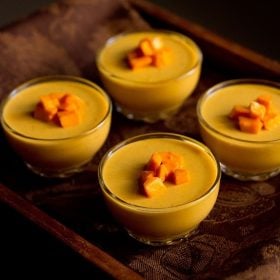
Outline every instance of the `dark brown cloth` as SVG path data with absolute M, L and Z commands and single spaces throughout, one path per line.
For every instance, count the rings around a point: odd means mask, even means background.
M 166 247 L 152 247 L 141 244 L 129 238 L 119 225 L 115 223 L 104 205 L 98 185 L 96 170 L 100 158 L 109 147 L 128 137 L 142 133 L 154 131 L 170 131 L 194 137 L 199 139 L 195 107 L 198 95 L 215 82 L 228 78 L 229 72 L 215 69 L 204 63 L 201 80 L 195 92 L 178 114 L 168 120 L 151 125 L 127 120 L 114 111 L 112 128 L 108 140 L 88 170 L 69 179 L 56 181 L 39 178 L 29 172 L 9 149 L 4 141 L 0 139 L 0 162 L 3 167 L 0 177 L 1 181 L 55 218 L 139 273 L 146 279 L 280 279 L 280 195 L 279 176 L 264 182 L 239 182 L 223 175 L 221 188 L 215 208 L 194 233 L 187 240 L 180 244 Z M 150 28 L 150 24 L 144 20 L 138 12 L 130 7 L 126 1 L 116 0 L 69 0 L 58 2 L 24 20 L 2 30 L 0 34 L 0 97 L 3 98 L 10 90 L 29 79 L 45 75 L 62 74 L 81 76 L 99 83 L 95 63 L 96 52 L 109 36 L 124 31 Z
M 48 8 L 39 12 L 31 17 L 5 29 L 0 34 L 0 85 L 0 96 L 6 93 L 19 84 L 27 80 L 40 76 L 56 74 L 65 74 L 85 77 L 93 80 L 97 79 L 95 64 L 95 58 L 96 52 L 109 37 L 120 32 L 147 28 L 148 24 L 133 10 L 128 8 L 128 4 L 122 1 L 114 0 L 93 1 L 89 0 L 78 1 L 74 0 L 60 1 L 53 4 Z

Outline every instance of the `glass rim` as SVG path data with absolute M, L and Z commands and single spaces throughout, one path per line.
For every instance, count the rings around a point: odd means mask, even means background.
M 92 133 L 104 124 L 104 123 L 110 116 L 112 112 L 112 104 L 110 99 L 106 92 L 99 86 L 93 82 L 84 78 L 75 76 L 67 75 L 46 75 L 48 76 L 43 76 L 26 81 L 16 87 L 11 91 L 7 95 L 1 102 L 0 111 L 0 115 L 1 113 L 0 119 L 2 126 L 16 135 L 23 138 L 38 141 L 38 140 L 47 142 L 58 141 L 80 138 Z M 5 106 L 9 101 L 12 98 L 23 90 L 31 86 L 39 84 L 43 82 L 50 82 L 52 81 L 71 81 L 84 84 L 94 89 L 105 98 L 108 104 L 108 108 L 102 119 L 93 127 L 85 131 L 80 134 L 67 137 L 59 138 L 49 138 L 31 137 L 19 132 L 6 123 L 5 119 L 3 115 L 4 110 Z
M 207 97 L 213 94 L 218 90 L 229 86 L 245 84 L 264 85 L 269 86 L 280 89 L 280 83 L 277 82 L 264 79 L 246 78 L 242 78 L 244 79 L 233 79 L 224 81 L 216 84 L 211 87 L 204 92 L 200 97 L 197 103 L 196 111 L 197 113 L 198 121 L 203 125 L 216 134 L 217 134 L 226 138 L 231 139 L 237 142 L 244 143 L 256 144 L 256 145 L 272 143 L 278 142 L 280 141 L 280 137 L 276 139 L 270 140 L 260 140 L 262 141 L 254 140 L 249 140 L 237 138 L 221 132 L 208 123 L 202 115 L 201 110 L 203 102 L 207 99 Z
M 102 46 L 98 49 L 96 56 L 96 60 L 97 68 L 101 70 L 112 78 L 116 79 L 116 80 L 129 82 L 140 85 L 143 84 L 149 84 L 150 86 L 155 85 L 155 86 L 162 83 L 167 83 L 172 80 L 180 80 L 186 77 L 191 75 L 195 70 L 201 66 L 203 59 L 203 55 L 201 50 L 197 43 L 192 39 L 186 35 L 175 31 L 164 29 L 149 29 L 145 30 L 131 31 L 127 31 L 120 33 L 114 35 L 108 38 Z M 175 35 L 190 43 L 195 50 L 197 55 L 197 58 L 193 66 L 185 72 L 181 74 L 176 77 L 163 80 L 154 82 L 152 81 L 147 82 L 147 81 L 128 80 L 125 78 L 115 74 L 108 70 L 104 65 L 100 63 L 100 57 L 102 52 L 106 47 L 110 45 L 118 39 L 126 35 L 140 33 L 144 32 L 151 33 L 159 33 Z
M 116 201 L 122 205 L 139 211 L 153 213 L 161 213 L 165 212 L 169 210 L 173 211 L 188 207 L 198 203 L 204 199 L 212 193 L 215 189 L 219 187 L 221 176 L 221 170 L 220 165 L 218 161 L 214 155 L 208 147 L 202 143 L 194 139 L 187 136 L 174 133 L 164 132 L 152 132 L 131 137 L 115 145 L 108 150 L 103 156 L 98 166 L 98 178 L 101 189 L 104 192 L 112 199 Z M 211 185 L 208 190 L 198 197 L 190 201 L 167 207 L 162 207 L 154 208 L 137 205 L 125 201 L 114 194 L 110 190 L 107 186 L 103 179 L 102 173 L 103 167 L 107 160 L 117 151 L 126 145 L 143 140 L 151 139 L 155 139 L 158 138 L 164 138 L 178 140 L 188 142 L 201 148 L 212 158 L 215 164 L 216 168 L 216 176 L 214 181 Z

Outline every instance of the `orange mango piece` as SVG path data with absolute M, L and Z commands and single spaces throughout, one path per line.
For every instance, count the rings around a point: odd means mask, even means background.
M 239 120 L 237 119 L 241 116 L 246 117 L 250 117 L 250 109 L 244 106 L 240 105 L 235 105 L 231 111 L 229 117 L 234 120 Z
M 169 181 L 170 183 L 178 185 L 184 183 L 188 181 L 188 174 L 187 170 L 183 166 L 183 158 L 181 155 L 171 152 L 154 152 L 145 167 L 145 169 L 140 172 L 139 180 L 142 193 L 148 197 L 155 195 L 163 190 L 163 186 L 166 188 L 164 184 L 165 181 Z
M 153 59 L 149 56 L 145 56 L 133 57 L 132 56 L 128 58 L 128 61 L 130 66 L 133 70 L 136 69 L 141 68 L 147 66 L 149 66 L 151 64 L 152 60 Z
M 229 115 L 232 120 L 237 121 L 240 130 L 244 132 L 253 133 L 258 133 L 262 129 L 269 130 L 274 128 L 280 125 L 280 119 L 279 115 L 277 111 L 274 107 L 272 103 L 272 99 L 270 95 L 260 95 L 246 107 L 247 106 L 238 105 L 234 106 Z
M 169 172 L 170 172 L 165 164 L 162 164 L 157 168 L 155 176 L 158 177 L 164 182 L 169 174 Z
M 166 187 L 163 182 L 159 177 L 148 177 L 146 181 L 144 182 L 143 187 L 143 193 L 148 197 L 154 197 L 154 196 L 159 194 L 166 190 Z
M 74 95 L 66 93 L 50 93 L 50 94 L 42 96 L 39 101 L 35 108 L 33 115 L 35 118 L 46 122 L 53 121 L 54 123 L 58 123 L 61 127 L 68 127 L 77 125 L 81 120 L 83 108 L 82 106 L 83 102 L 80 98 Z
M 141 54 L 141 56 L 151 56 L 153 55 L 155 51 L 153 46 L 151 40 L 147 39 L 142 39 L 139 44 L 139 47 L 138 47 Z
M 169 50 L 165 49 L 161 49 L 156 52 L 155 53 L 152 57 L 152 65 L 158 67 L 158 68 L 166 65 L 170 63 L 171 61 L 171 52 Z
M 240 130 L 244 132 L 256 134 L 257 133 L 262 129 L 263 125 L 262 121 L 258 118 L 251 118 L 243 117 L 239 117 L 238 121 Z
M 157 172 L 161 165 L 164 165 L 164 168 L 169 172 L 176 169 L 181 167 L 183 162 L 183 158 L 181 156 L 171 152 L 157 152 L 153 153 L 147 165 L 147 169 L 152 171 Z
M 47 111 L 51 111 L 53 109 L 58 107 L 59 103 L 59 99 L 54 95 L 43 95 L 45 96 L 41 96 L 40 101 L 40 102 L 45 110 Z
M 38 103 L 33 113 L 34 118 L 35 118 L 42 121 L 47 122 L 52 121 L 54 117 L 57 112 L 57 108 L 50 108 L 47 110 L 43 107 L 42 103 Z
M 162 162 L 162 157 L 160 153 L 158 152 L 154 152 L 156 153 L 153 153 L 147 165 L 147 170 L 152 170 L 150 171 L 156 172 L 160 166 Z
M 260 95 L 262 96 L 258 96 L 258 98 L 256 100 L 258 103 L 264 105 L 267 109 L 268 112 L 272 104 L 272 100 L 270 95 Z
M 81 105 L 81 100 L 75 96 L 74 95 L 66 94 L 60 98 L 58 108 L 59 110 L 72 111 L 78 111 L 80 109 Z
M 265 106 L 266 110 L 266 115 L 277 115 L 277 111 L 272 102 L 272 99 L 270 95 L 262 95 L 258 97 L 256 101 L 264 106 Z
M 141 40 L 136 48 L 131 51 L 127 54 L 127 58 L 129 66 L 134 70 L 140 68 L 150 66 L 161 67 L 167 64 L 171 61 L 171 49 L 165 48 L 162 45 L 162 41 L 157 37 L 153 38 L 145 38 Z
M 142 186 L 146 180 L 151 177 L 155 177 L 155 175 L 153 171 L 147 170 L 142 170 L 140 174 L 139 181 Z
M 174 170 L 178 168 L 181 168 L 183 163 L 183 159 L 180 155 L 170 152 L 164 152 L 162 153 L 161 154 L 162 158 L 162 162 L 167 168 L 169 172 Z
M 75 111 L 60 111 L 57 113 L 57 117 L 60 125 L 65 128 L 67 127 L 71 127 L 76 125 L 79 124 L 80 120 L 80 118 L 79 114 Z
M 266 107 L 263 105 L 255 101 L 251 102 L 249 106 L 250 114 L 252 118 L 261 118 L 259 119 L 263 120 L 266 114 Z
M 172 183 L 176 185 L 188 182 L 189 180 L 188 171 L 186 169 L 182 168 L 178 168 L 171 172 L 168 178 L 168 180 Z

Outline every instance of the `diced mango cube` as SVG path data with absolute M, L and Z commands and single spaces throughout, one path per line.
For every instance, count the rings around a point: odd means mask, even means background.
M 60 125 L 65 128 L 67 127 L 71 127 L 76 125 L 79 124 L 80 120 L 80 118 L 79 114 L 75 111 L 59 111 L 57 114 L 57 115 L 59 122 Z
M 239 120 L 237 119 L 241 116 L 246 117 L 250 117 L 250 109 L 247 107 L 240 105 L 235 105 L 231 111 L 229 115 L 230 118 L 234 120 Z
M 183 163 L 183 159 L 182 156 L 179 155 L 171 152 L 163 152 L 165 153 L 161 153 L 162 161 L 162 163 L 166 166 L 169 171 L 172 171 L 178 168 L 181 168 Z
M 58 108 L 59 110 L 72 111 L 79 110 L 81 106 L 81 102 L 79 98 L 75 96 L 70 94 L 65 94 L 60 98 Z
M 140 174 L 139 181 L 139 182 L 142 186 L 146 180 L 151 177 L 155 177 L 155 175 L 153 171 L 147 170 L 142 170 Z
M 160 178 L 156 177 L 150 177 L 144 182 L 143 186 L 143 190 L 144 194 L 148 197 L 153 197 L 161 193 L 166 190 L 166 187 Z
M 147 166 L 147 170 L 152 170 L 150 171 L 156 172 L 160 166 L 162 162 L 162 157 L 160 153 L 158 152 L 154 152 L 156 153 L 153 153 L 149 161 L 148 162 Z
M 41 96 L 40 101 L 40 102 L 45 110 L 48 111 L 54 110 L 53 109 L 58 107 L 59 103 L 58 97 L 57 99 L 55 96 L 49 95 L 43 95 L 45 96 Z
M 48 110 L 47 110 L 43 107 L 42 103 L 38 103 L 33 113 L 34 118 L 35 118 L 42 121 L 47 122 L 52 121 L 57 112 L 57 108 L 48 108 Z
M 255 118 L 239 117 L 239 126 L 240 130 L 244 132 L 256 134 L 257 133 L 262 129 L 263 125 L 262 120 L 261 122 L 260 118 Z
M 250 113 L 252 118 L 261 118 L 259 119 L 263 120 L 266 114 L 266 107 L 263 105 L 255 101 L 252 101 L 249 106 Z
M 139 51 L 140 51 L 142 56 L 150 56 L 154 54 L 154 48 L 153 48 L 151 40 L 147 39 L 142 39 L 139 44 Z
M 149 66 L 151 64 L 152 60 L 153 59 L 149 56 L 143 56 L 141 57 L 134 57 L 129 58 L 129 64 L 132 69 L 136 69 L 141 68 L 147 66 Z
M 262 96 L 258 96 L 258 98 L 256 100 L 258 103 L 264 105 L 267 109 L 268 112 L 270 108 L 270 107 L 272 104 L 272 99 L 270 95 L 260 95 Z
M 161 49 L 163 50 L 158 50 L 152 57 L 152 65 L 158 67 L 158 68 L 166 65 L 170 63 L 171 61 L 171 52 L 166 49 Z
M 177 168 L 179 169 L 176 169 L 169 174 L 168 180 L 172 183 L 176 185 L 188 182 L 189 180 L 188 171 L 186 169 L 182 168 Z
M 170 171 L 168 169 L 165 164 L 161 164 L 157 170 L 156 169 L 156 174 L 154 174 L 158 177 L 164 182 L 169 174 Z

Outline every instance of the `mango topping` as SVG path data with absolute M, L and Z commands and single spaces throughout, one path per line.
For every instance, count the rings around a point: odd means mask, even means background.
M 183 160 L 182 156 L 172 152 L 154 152 L 151 156 L 148 162 L 145 167 L 140 173 L 139 181 L 140 185 L 140 191 L 148 197 L 152 197 L 159 194 L 163 192 L 168 187 L 163 183 L 168 182 L 172 184 L 177 185 L 185 183 L 189 181 L 189 175 L 187 170 L 183 166 Z
M 269 130 L 274 128 L 280 125 L 280 116 L 274 107 L 272 103 L 271 96 L 267 95 L 260 95 L 257 99 L 253 101 L 247 106 L 239 105 L 235 105 L 232 109 L 228 117 L 235 122 L 236 122 L 237 126 L 241 131 L 249 133 L 256 134 L 262 130 Z
M 82 119 L 83 108 L 84 110 L 82 99 L 72 94 L 68 93 L 49 93 L 51 94 L 41 96 L 40 101 L 37 103 L 33 113 L 34 118 L 46 122 L 52 122 L 64 128 L 78 125 Z
M 127 54 L 127 59 L 129 67 L 133 70 L 140 68 L 151 66 L 154 66 L 158 68 L 167 65 L 171 60 L 171 50 L 163 46 L 162 41 L 158 36 L 153 38 L 145 38 L 141 40 L 136 48 L 131 51 Z

